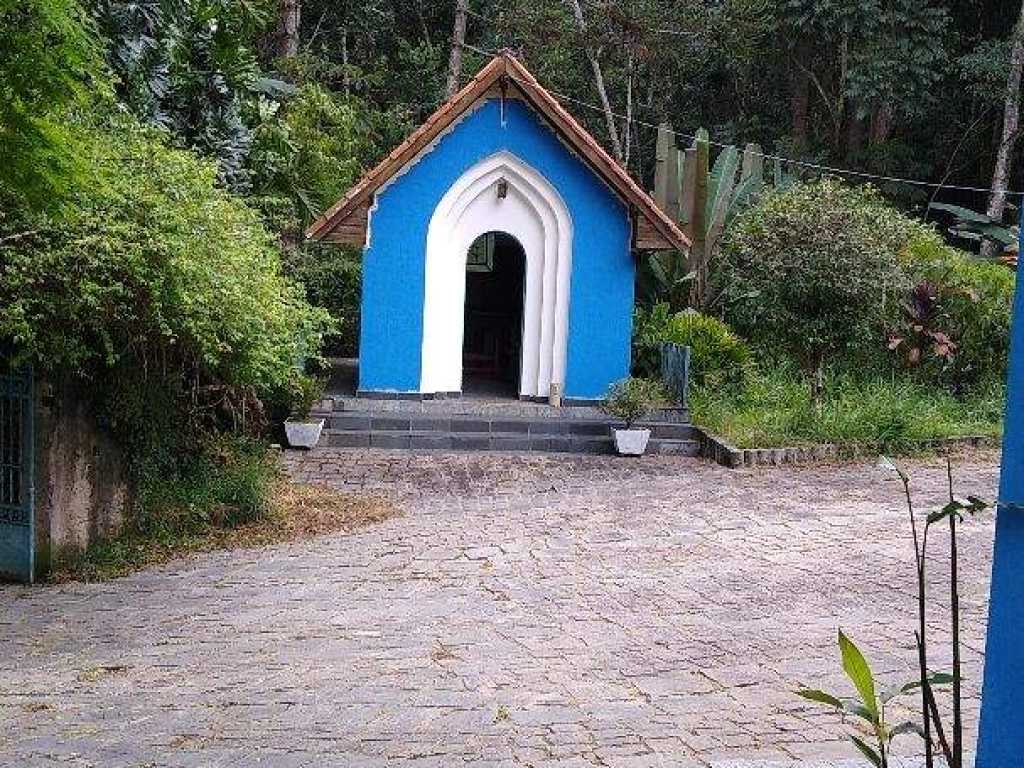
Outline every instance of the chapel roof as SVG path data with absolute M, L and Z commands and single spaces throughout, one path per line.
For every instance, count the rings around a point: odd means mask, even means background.
M 488 97 L 494 87 L 517 92 L 532 108 L 543 116 L 561 138 L 628 205 L 635 219 L 633 247 L 652 250 L 689 249 L 690 241 L 677 225 L 632 178 L 532 75 L 523 64 L 506 51 L 496 56 L 461 89 L 444 103 L 418 128 L 361 179 L 336 203 L 307 228 L 306 237 L 313 240 L 364 245 L 369 211 L 376 192 L 428 148 L 440 134 L 464 115 L 478 102 Z

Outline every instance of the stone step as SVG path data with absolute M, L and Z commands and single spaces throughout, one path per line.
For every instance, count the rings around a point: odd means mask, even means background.
M 489 419 L 470 416 L 435 416 L 357 412 L 332 412 L 324 415 L 328 431 L 355 432 L 396 435 L 422 433 L 510 436 L 585 438 L 599 438 L 610 439 L 610 427 L 616 423 L 611 420 L 539 418 L 501 418 Z M 638 425 L 651 429 L 653 439 L 693 441 L 697 436 L 692 424 L 675 422 L 651 422 Z
M 592 435 L 515 432 L 389 430 L 341 429 L 330 428 L 325 430 L 320 444 L 330 447 L 359 447 L 391 449 L 492 451 L 535 451 L 607 454 L 613 453 L 613 441 L 607 431 L 602 435 Z M 651 437 L 647 453 L 697 456 L 701 445 L 695 439 L 670 439 Z

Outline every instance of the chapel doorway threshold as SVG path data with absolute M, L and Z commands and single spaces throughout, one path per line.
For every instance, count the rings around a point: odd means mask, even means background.
M 486 401 L 515 401 L 519 399 L 515 384 L 506 379 L 502 379 L 480 375 L 464 375 L 463 382 L 462 398 L 467 400 Z

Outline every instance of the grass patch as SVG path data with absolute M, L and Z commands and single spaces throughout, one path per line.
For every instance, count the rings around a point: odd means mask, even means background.
M 95 543 L 83 552 L 75 552 L 58 558 L 50 577 L 52 583 L 107 581 L 190 554 L 226 549 L 240 549 L 299 541 L 337 532 L 346 532 L 393 517 L 398 511 L 383 499 L 345 494 L 334 488 L 312 485 L 294 485 L 277 475 L 269 487 L 264 511 L 249 519 L 239 520 L 237 512 L 225 508 L 204 516 L 206 520 L 198 520 L 193 510 L 179 510 L 176 515 L 170 515 L 158 526 L 129 524 L 120 536 Z
M 1005 402 L 1005 387 L 992 384 L 961 398 L 903 377 L 859 379 L 848 374 L 829 377 L 820 411 L 814 407 L 806 382 L 792 370 L 780 369 L 772 372 L 752 374 L 742 386 L 725 388 L 709 386 L 696 387 L 691 394 L 690 404 L 694 422 L 740 448 L 796 446 L 821 443 L 905 453 L 919 450 L 924 441 L 975 436 L 999 437 Z

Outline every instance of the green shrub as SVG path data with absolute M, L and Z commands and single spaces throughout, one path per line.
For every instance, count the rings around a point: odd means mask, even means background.
M 613 384 L 602 407 L 610 415 L 625 422 L 626 429 L 631 429 L 634 423 L 641 420 L 653 410 L 666 402 L 664 387 L 658 380 L 629 377 Z
M 677 313 L 670 321 L 665 341 L 688 346 L 691 350 L 691 370 L 693 380 L 697 383 L 706 381 L 718 383 L 738 381 L 749 368 L 752 361 L 750 349 L 742 339 L 730 329 L 728 325 L 717 318 L 690 311 Z
M 657 303 L 648 310 L 638 307 L 634 313 L 632 348 L 632 370 L 636 376 L 649 378 L 660 376 L 661 345 L 667 337 L 672 315 L 668 303 Z
M 56 370 L 92 381 L 99 415 L 125 448 L 138 492 L 139 514 L 152 514 L 156 496 L 146 489 L 181 484 L 180 505 L 206 515 L 227 504 L 248 514 L 257 507 L 262 486 L 224 457 L 217 443 L 223 433 L 258 434 L 265 421 L 265 403 L 285 408 L 301 377 L 296 363 L 319 355 L 322 338 L 331 326 L 327 312 L 309 306 L 302 287 L 284 275 L 276 239 L 264 228 L 258 213 L 216 184 L 216 168 L 187 152 L 171 148 L 161 136 L 124 117 L 100 130 L 80 127 L 83 164 L 89 168 L 90 184 L 73 190 L 59 222 L 40 214 L 0 225 L 0 340 L 10 342 L 43 373 Z
M 906 281 L 896 258 L 917 225 L 885 204 L 871 187 L 850 187 L 830 178 L 815 183 L 800 184 L 769 195 L 735 221 L 716 269 L 714 281 L 722 301 L 726 320 L 748 339 L 790 356 L 812 380 L 814 390 L 827 361 L 843 355 L 866 333 L 881 338 L 889 306 L 905 287 Z
M 1001 382 L 1004 378 L 1009 350 L 1009 340 L 1015 282 L 1014 273 L 1001 264 L 980 260 L 945 244 L 936 232 L 922 227 L 909 242 L 901 254 L 901 264 L 913 282 L 927 281 L 936 287 L 940 327 L 957 345 L 949 365 L 926 365 L 923 369 L 925 376 L 951 385 L 958 390 L 993 380 Z
M 637 310 L 634 327 L 634 369 L 640 375 L 651 377 L 660 376 L 660 353 L 662 343 L 673 343 L 688 346 L 691 351 L 691 377 L 694 382 L 712 381 L 718 384 L 739 381 L 752 364 L 752 355 L 747 344 L 720 319 L 692 311 L 686 311 L 671 315 L 666 303 L 658 303 L 648 312 Z
M 317 355 L 323 334 L 330 328 L 326 312 L 309 307 L 299 286 L 283 276 L 277 245 L 254 210 L 217 186 L 215 166 L 168 146 L 155 134 L 124 118 L 110 127 L 111 133 L 89 132 L 86 158 L 95 182 L 77 191 L 59 223 L 42 217 L 22 223 L 27 234 L 0 247 L 0 338 L 12 339 L 39 365 L 77 371 L 85 375 L 129 360 L 151 370 L 158 361 L 160 370 L 201 379 L 205 383 L 251 387 L 260 396 L 282 390 L 293 374 L 296 360 Z

